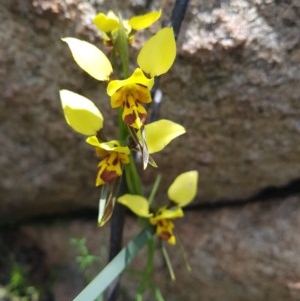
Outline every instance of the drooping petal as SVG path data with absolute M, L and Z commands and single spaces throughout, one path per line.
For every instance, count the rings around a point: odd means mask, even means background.
M 179 177 L 178 175 L 171 185 L 168 190 L 168 198 L 177 204 L 181 207 L 185 206 L 186 205 L 194 199 L 197 193 L 198 177 L 198 171 L 194 170 L 180 174 Z
M 139 195 L 126 194 L 118 198 L 118 202 L 124 205 L 129 208 L 132 212 L 141 217 L 148 218 L 154 215 L 149 212 L 149 204 L 148 200 L 143 197 Z
M 146 77 L 141 69 L 137 68 L 136 68 L 132 75 L 128 78 L 123 80 L 112 80 L 108 85 L 107 89 L 107 93 L 110 97 L 111 96 L 121 88 L 128 85 L 132 85 L 136 84 L 144 86 L 151 90 L 152 87 L 154 83 L 154 79 L 152 78 L 150 79 Z
M 100 145 L 101 143 L 95 135 L 93 136 L 91 136 L 86 139 L 86 143 L 87 143 L 93 146 L 101 148 L 100 147 Z
M 93 20 L 94 24 L 98 27 L 99 30 L 103 32 L 108 33 L 116 29 L 120 28 L 120 23 L 117 16 L 111 11 L 110 10 L 106 16 L 104 13 L 99 13 Z
M 157 11 L 154 11 L 140 16 L 136 16 L 129 19 L 129 25 L 135 30 L 141 30 L 151 26 L 154 23 L 160 18 L 161 14 L 161 10 Z
M 157 33 L 146 42 L 140 51 L 137 60 L 139 66 L 145 73 L 150 75 L 151 77 L 158 76 L 168 71 L 172 65 L 175 59 L 176 55 L 176 44 L 173 29 L 170 27 L 166 27 L 157 32 Z
M 99 162 L 98 167 L 98 171 L 96 179 L 96 186 L 99 186 L 103 184 L 108 183 L 114 180 L 122 175 L 122 168 L 120 160 L 118 160 L 118 156 L 117 153 L 112 152 L 105 158 Z
M 145 135 L 149 153 L 152 154 L 160 151 L 172 141 L 172 140 L 186 132 L 184 127 L 176 123 L 169 120 L 164 119 L 145 125 Z
M 100 142 L 96 136 L 91 136 L 86 139 L 86 142 L 91 145 L 99 148 L 104 150 L 108 152 L 114 152 L 121 153 L 127 155 L 131 154 L 130 153 L 130 149 L 126 146 L 121 146 L 119 141 L 117 140 L 113 140 L 106 142 Z
M 64 113 L 65 118 L 67 122 L 75 131 L 87 136 L 91 135 L 95 135 L 103 126 L 103 117 L 101 113 L 92 101 L 87 98 L 83 96 L 68 90 L 60 90 L 60 97 L 62 106 Z
M 113 152 L 122 153 L 128 155 L 130 154 L 130 149 L 126 146 L 121 146 L 119 142 L 116 140 L 111 140 L 113 141 L 105 142 L 101 143 L 100 146 L 102 149 Z
M 75 61 L 79 66 L 81 68 L 90 75 L 96 79 L 100 81 L 105 81 L 109 79 L 109 77 L 113 70 L 110 62 L 104 53 L 98 48 L 92 44 L 88 42 L 74 38 L 69 37 L 61 39 L 68 44 Z
M 171 208 L 162 207 L 156 212 L 154 216 L 149 219 L 149 221 L 152 225 L 156 225 L 159 221 L 167 219 L 173 219 L 183 217 L 184 214 L 181 208 L 182 207 L 176 206 Z

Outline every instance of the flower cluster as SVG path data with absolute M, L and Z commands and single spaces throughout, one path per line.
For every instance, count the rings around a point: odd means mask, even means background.
M 118 108 L 120 113 L 119 127 L 125 129 L 122 136 L 117 139 L 108 140 L 103 133 L 104 117 L 92 100 L 69 90 L 60 90 L 60 98 L 66 122 L 72 129 L 86 137 L 86 143 L 95 148 L 97 155 L 100 159 L 97 167 L 96 186 L 104 186 L 102 196 L 112 199 L 108 196 L 107 187 L 111 184 L 115 184 L 122 175 L 124 169 L 130 174 L 133 161 L 132 152 L 139 152 L 143 159 L 144 170 L 148 164 L 156 165 L 151 155 L 162 150 L 175 138 L 185 133 L 185 127 L 170 120 L 164 119 L 147 124 L 147 110 L 145 105 L 152 102 L 151 91 L 156 77 L 165 73 L 171 68 L 176 56 L 176 44 L 173 30 L 170 26 L 161 29 L 145 43 L 138 53 L 136 62 L 137 66 L 131 73 L 123 71 L 123 78 L 115 69 L 114 65 L 100 49 L 91 43 L 71 37 L 66 37 L 62 39 L 68 46 L 77 65 L 96 80 L 107 82 L 106 91 L 113 109 Z M 149 223 L 155 227 L 157 236 L 171 244 L 175 244 L 174 225 L 172 220 L 183 216 L 182 207 L 194 199 L 196 192 L 198 175 L 196 171 L 191 171 L 178 176 L 168 190 L 168 195 L 171 202 L 167 205 L 156 210 L 150 209 L 150 204 L 145 198 L 132 191 L 118 198 L 118 202 L 128 207 L 139 216 L 149 219 Z M 124 49 L 132 42 L 135 32 L 150 26 L 160 17 L 162 11 L 155 11 L 144 15 L 125 20 L 110 11 L 108 14 L 100 13 L 94 18 L 94 23 L 100 31 L 105 45 L 115 47 L 125 70 L 129 69 L 128 61 L 124 60 Z M 112 214 L 112 209 L 108 213 L 105 209 L 113 207 L 114 200 L 101 205 L 104 209 L 99 216 L 99 225 L 103 225 Z M 125 173 L 127 184 L 133 178 L 127 179 L 127 173 Z
M 154 77 L 166 73 L 170 68 L 175 60 L 176 52 L 176 45 L 173 30 L 170 26 L 162 29 L 155 35 L 147 41 L 140 51 L 137 59 L 137 63 L 139 67 L 135 69 L 130 77 L 120 80 L 111 80 L 107 87 L 107 93 L 111 99 L 111 107 L 114 108 L 122 107 L 123 112 L 122 115 L 124 122 L 129 126 L 139 130 L 146 121 L 147 113 L 143 105 L 152 101 L 150 93 L 154 83 Z M 95 46 L 85 41 L 73 38 L 64 38 L 63 41 L 67 43 L 72 53 L 74 60 L 83 70 L 96 79 L 102 81 L 109 81 L 113 70 L 112 66 L 109 60 L 103 52 Z
M 183 217 L 183 212 L 182 208 L 192 201 L 196 195 L 197 191 L 198 175 L 198 171 L 189 171 L 179 175 L 172 183 L 168 190 L 168 195 L 170 202 L 166 205 L 155 210 L 152 210 L 147 199 L 138 195 L 126 194 L 118 198 L 118 202 L 126 206 L 137 215 L 143 218 L 147 218 L 151 225 L 155 226 L 157 236 L 171 244 L 176 244 L 176 239 L 174 233 L 174 224 L 172 220 L 174 219 Z
M 100 31 L 104 44 L 108 45 L 112 44 L 118 34 L 118 30 L 124 29 L 126 35 L 130 44 L 133 40 L 133 37 L 136 31 L 144 29 L 151 26 L 155 22 L 160 18 L 161 14 L 161 10 L 155 11 L 139 16 L 135 16 L 127 20 L 122 19 L 116 15 L 112 10 L 105 14 L 101 12 L 93 19 L 94 23 Z

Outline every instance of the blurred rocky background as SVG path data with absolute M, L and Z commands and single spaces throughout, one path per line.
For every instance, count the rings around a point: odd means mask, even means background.
M 189 257 L 193 272 L 187 273 L 178 248 L 171 248 L 178 282 L 172 283 L 162 262 L 158 259 L 157 283 L 160 283 L 167 300 L 278 301 L 300 300 L 300 202 L 300 30 L 300 2 L 296 0 L 191 0 L 179 38 L 177 59 L 170 72 L 162 77 L 160 87 L 164 94 L 159 117 L 171 119 L 184 125 L 188 134 L 177 139 L 162 153 L 155 156 L 163 177 L 160 198 L 177 174 L 190 169 L 196 169 L 200 171 L 199 195 L 187 212 L 187 218 L 178 223 L 178 231 Z M 1 225 L 0 248 L 0 284 L 4 285 L 9 279 L 8 262 L 18 262 L 25 268 L 31 284 L 43 287 L 43 300 L 71 300 L 82 288 L 85 282 L 74 271 L 76 267 L 74 248 L 68 243 L 71 237 L 86 237 L 88 246 L 94 254 L 100 255 L 100 242 L 104 244 L 109 228 L 97 229 L 96 219 L 99 190 L 94 187 L 97 158 L 82 137 L 71 131 L 65 123 L 57 91 L 64 87 L 93 99 L 104 114 L 106 131 L 112 135 L 115 122 L 110 117 L 109 99 L 105 94 L 105 85 L 94 80 L 80 70 L 74 63 L 66 46 L 60 41 L 61 37 L 72 36 L 90 41 L 102 46 L 98 33 L 91 20 L 98 11 L 119 10 L 127 17 L 163 7 L 162 24 L 168 20 L 174 4 L 173 0 L 152 1 L 140 0 L 113 1 L 95 0 L 0 0 L 0 221 Z M 128 289 L 123 300 L 131 300 L 135 284 L 124 276 L 123 286 Z M 157 171 L 148 169 L 144 177 L 146 189 L 150 187 Z M 134 230 L 133 221 L 129 217 L 127 239 Z M 137 38 L 135 53 L 145 37 L 141 33 Z M 152 33 L 161 25 L 156 24 Z M 142 264 L 139 258 L 136 265 Z

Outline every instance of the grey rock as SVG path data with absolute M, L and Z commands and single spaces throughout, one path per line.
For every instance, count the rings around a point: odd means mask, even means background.
M 166 300 L 213 301 L 217 300 L 232 301 L 263 301 L 267 300 L 282 301 L 294 301 L 299 300 L 300 294 L 299 286 L 300 268 L 300 241 L 298 233 L 299 226 L 299 194 L 284 199 L 245 205 L 232 208 L 219 208 L 185 212 L 184 219 L 178 219 L 175 223 L 175 232 L 185 251 L 192 270 L 188 272 L 178 244 L 174 246 L 166 246 L 175 272 L 176 281 L 171 281 L 161 251 L 161 246 L 157 245 L 155 260 L 154 282 L 161 290 Z M 75 260 L 78 250 L 69 244 L 70 237 L 80 239 L 84 237 L 90 254 L 97 256 L 98 260 L 88 271 L 91 278 L 98 274 L 105 264 L 108 252 L 106 248 L 109 226 L 97 230 L 96 221 L 84 219 L 64 221 L 57 219 L 50 224 L 45 222 L 31 223 L 21 226 L 18 233 L 15 237 L 15 246 L 11 250 L 18 250 L 25 244 L 28 250 L 33 250 L 28 246 L 37 245 L 42 249 L 44 256 L 34 273 L 48 274 L 52 272 L 57 276 L 52 280 L 51 290 L 56 300 L 71 300 L 86 286 Z M 140 280 L 129 273 L 124 273 L 121 281 L 123 296 L 120 300 L 133 300 Z M 136 219 L 127 218 L 124 242 L 128 241 L 139 232 Z M 146 265 L 147 255 L 144 248 L 137 256 L 130 268 L 142 271 Z M 146 300 L 154 300 L 152 294 L 147 294 Z
M 177 174 L 190 169 L 198 169 L 200 174 L 198 202 L 248 198 L 266 187 L 284 185 L 299 177 L 300 171 L 299 151 L 300 146 L 299 121 L 300 72 L 298 67 L 300 59 L 299 42 L 299 22 L 300 8 L 297 1 L 286 2 L 266 1 L 191 1 L 179 40 L 178 57 L 171 71 L 162 77 L 161 88 L 164 94 L 160 117 L 171 119 L 184 125 L 188 134 L 177 139 L 162 153 L 154 156 L 164 177 L 160 197 Z M 119 7 L 126 16 L 143 11 L 139 0 L 128 3 L 72 0 L 68 1 L 14 0 L 1 2 L 0 59 L 1 88 L 0 93 L 0 168 L 1 172 L 0 189 L 0 219 L 4 222 L 9 220 L 56 212 L 67 212 L 85 207 L 96 208 L 99 191 L 94 185 L 97 160 L 93 151 L 85 143 L 83 138 L 70 130 L 64 121 L 58 94 L 59 89 L 66 88 L 91 98 L 101 109 L 105 117 L 105 125 L 108 135 L 114 136 L 115 121 L 110 116 L 109 100 L 105 93 L 105 84 L 97 82 L 84 73 L 75 65 L 67 48 L 59 39 L 65 36 L 73 36 L 94 42 L 101 47 L 101 42 L 91 19 L 98 11 Z M 142 175 L 148 192 L 158 171 L 150 168 Z M 164 20 L 168 19 L 173 2 L 163 2 Z M 154 2 L 153 7 L 159 7 L 158 2 Z

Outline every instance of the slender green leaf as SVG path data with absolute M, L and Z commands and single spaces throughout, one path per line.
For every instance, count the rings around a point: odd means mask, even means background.
M 94 301 L 124 270 L 134 258 L 138 252 L 148 241 L 153 235 L 154 231 L 152 227 L 148 227 L 148 228 L 144 230 L 132 240 L 128 244 L 125 248 L 123 248 L 113 260 L 97 275 L 94 279 L 73 301 Z

